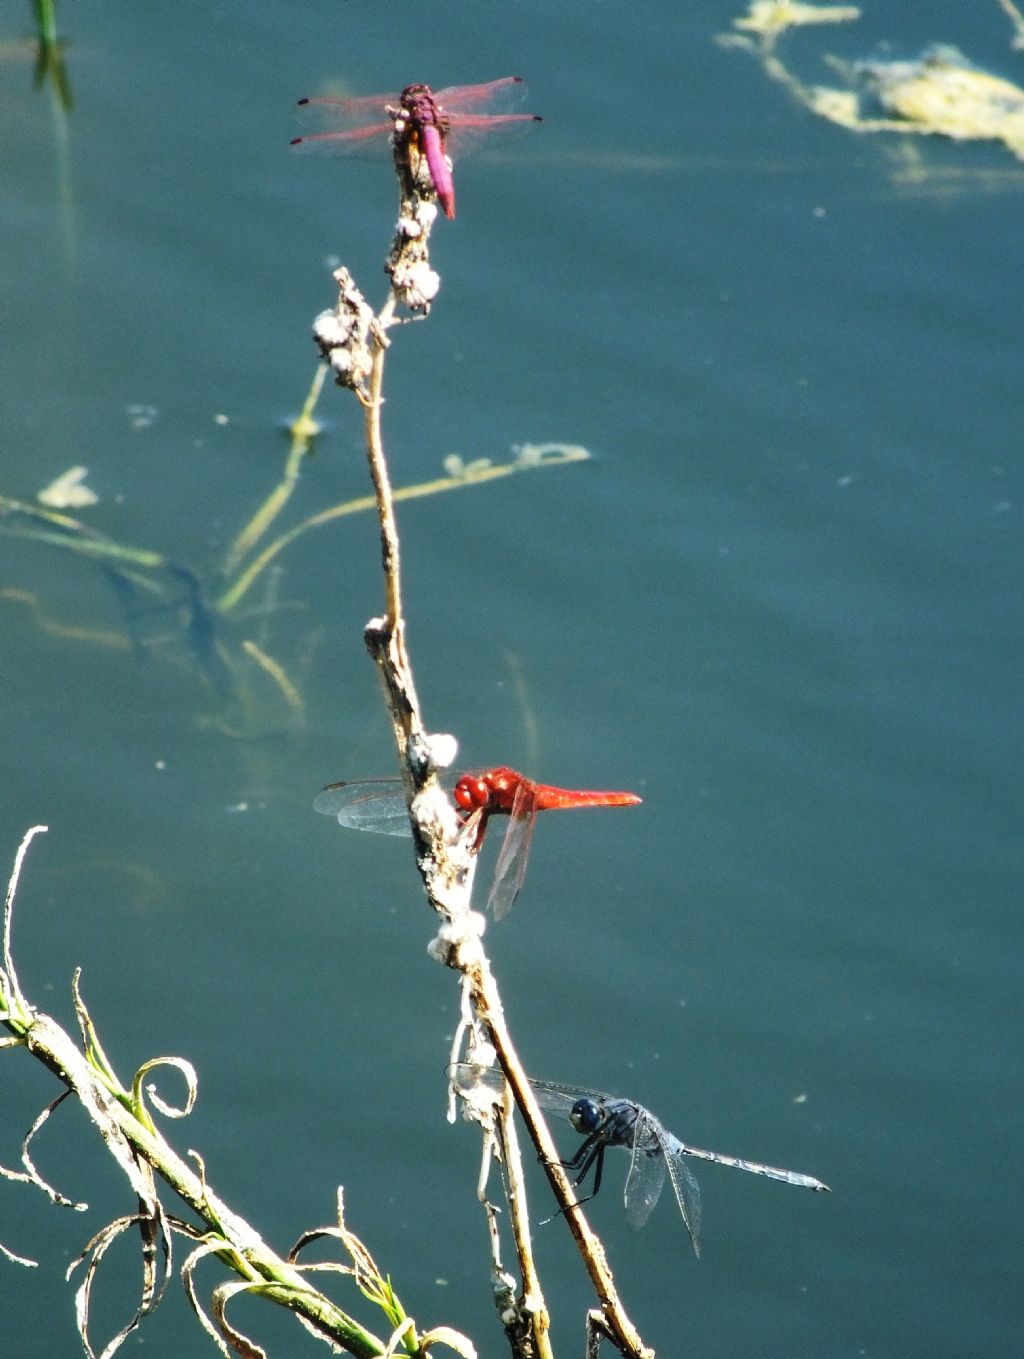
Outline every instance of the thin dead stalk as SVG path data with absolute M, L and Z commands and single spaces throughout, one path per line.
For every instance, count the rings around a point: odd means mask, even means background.
M 377 498 L 385 589 L 385 617 L 372 620 L 366 630 L 366 643 L 380 674 L 409 799 L 420 868 L 428 898 L 445 922 L 435 944 L 434 954 L 468 978 L 473 1013 L 494 1050 L 597 1293 L 605 1331 L 624 1356 L 647 1359 L 651 1355 L 620 1301 L 601 1241 L 589 1227 L 529 1084 L 506 1023 L 500 994 L 482 943 L 482 928 L 468 907 L 472 870 L 460 822 L 419 815 L 422 794 L 430 787 L 435 773 L 431 741 L 422 722 L 411 666 L 405 644 L 405 622 L 402 612 L 400 543 L 380 422 L 386 341 L 379 325 L 368 394 L 363 396 L 368 459 Z M 517 1194 L 512 1220 L 523 1277 L 525 1309 L 531 1320 L 533 1350 L 544 1359 L 551 1359 L 547 1312 L 532 1259 L 524 1196 Z M 503 1137 L 510 1183 L 522 1184 L 522 1165 L 516 1140 Z

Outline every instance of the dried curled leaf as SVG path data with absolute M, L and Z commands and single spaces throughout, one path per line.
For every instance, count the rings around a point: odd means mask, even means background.
M 399 1345 L 405 1340 L 409 1339 L 405 1347 L 407 1353 L 416 1354 L 418 1350 L 414 1323 L 411 1318 L 405 1317 L 396 1327 L 389 1339 L 382 1359 L 390 1359 L 397 1352 Z
M 221 1238 L 207 1238 L 186 1258 L 181 1268 L 182 1281 L 187 1299 L 202 1327 L 213 1340 L 226 1359 L 231 1359 L 231 1353 L 217 1328 L 200 1303 L 196 1291 L 193 1278 L 195 1269 L 200 1262 L 209 1255 L 226 1250 L 226 1242 Z
M 145 1103 L 142 1082 L 149 1072 L 163 1066 L 169 1066 L 180 1071 L 185 1078 L 187 1091 L 185 1106 L 179 1107 L 167 1103 L 158 1095 L 154 1084 L 150 1083 L 145 1090 L 155 1108 L 166 1117 L 174 1119 L 187 1117 L 194 1107 L 198 1091 L 198 1077 L 194 1066 L 185 1059 L 174 1057 L 161 1057 L 148 1060 L 138 1069 L 133 1080 L 132 1099 L 137 1108 L 143 1108 Z
M 68 1280 L 81 1263 L 90 1256 L 84 1279 L 75 1296 L 76 1323 L 83 1347 L 90 1359 L 97 1358 L 88 1333 L 92 1287 L 100 1264 L 107 1250 L 120 1235 L 148 1219 L 146 1214 L 134 1214 L 115 1219 L 93 1236 L 80 1254 L 67 1269 L 65 1276 Z M 146 1312 L 151 1310 L 153 1293 L 144 1282 L 143 1296 L 133 1316 L 105 1345 L 98 1359 L 109 1359 L 118 1350 L 125 1340 L 139 1325 Z
M 140 1199 L 140 1235 L 142 1243 L 143 1277 L 142 1293 L 140 1305 L 143 1315 L 153 1311 L 159 1304 L 171 1279 L 172 1269 L 172 1235 L 167 1215 L 156 1191 L 153 1168 L 147 1163 L 142 1163 L 139 1170 L 149 1181 L 149 1193 L 145 1201 Z M 157 1274 L 157 1255 L 162 1255 L 163 1267 L 159 1281 Z
M 142 1175 L 150 1180 L 150 1192 L 146 1203 L 140 1202 L 140 1211 L 136 1214 L 115 1219 L 92 1238 L 66 1272 L 68 1280 L 83 1261 L 91 1255 L 84 1280 L 75 1297 L 77 1325 L 86 1353 L 93 1359 L 94 1354 L 88 1334 L 91 1291 L 101 1260 L 114 1240 L 134 1225 L 138 1225 L 142 1246 L 142 1283 L 139 1302 L 135 1314 L 104 1347 L 100 1359 L 109 1359 L 146 1316 L 156 1309 L 163 1297 L 172 1275 L 171 1229 L 161 1203 L 154 1191 L 151 1167 L 146 1165 L 139 1168 Z M 163 1267 L 158 1276 L 157 1259 L 162 1252 Z
M 212 1294 L 211 1303 L 213 1314 L 227 1342 L 236 1355 L 243 1359 L 267 1359 L 266 1352 L 229 1322 L 226 1315 L 226 1307 L 231 1298 L 240 1293 L 251 1291 L 260 1291 L 266 1287 L 264 1283 L 228 1282 L 218 1286 Z
M 80 992 L 81 968 L 76 968 L 72 977 L 72 993 L 76 1014 L 86 1053 L 90 1062 L 107 1080 L 112 1088 L 119 1089 L 120 1085 L 112 1066 L 107 1058 Z
M 15 1018 L 24 1023 L 30 1020 L 32 1012 L 21 990 L 13 962 L 11 943 L 13 908 L 22 866 L 30 844 L 35 836 L 48 830 L 45 825 L 36 825 L 27 830 L 19 845 L 8 884 L 5 900 L 2 929 L 2 948 L 3 968 L 0 974 L 0 1000 L 5 1018 Z
M 337 1226 L 326 1226 L 305 1232 L 292 1247 L 288 1256 L 289 1263 L 296 1263 L 299 1252 L 315 1241 L 327 1238 L 340 1240 L 352 1261 L 351 1267 L 334 1263 L 333 1268 L 341 1272 L 351 1274 L 363 1295 L 382 1310 L 393 1327 L 403 1328 L 409 1319 L 388 1278 L 382 1274 L 365 1244 L 345 1225 L 343 1191 L 339 1185 L 337 1193 Z M 331 1268 L 328 1263 L 301 1266 L 305 1270 Z
M 93 1039 L 94 1031 L 78 992 L 75 976 L 75 998 L 79 1019 L 89 1050 L 85 1061 L 68 1036 L 47 1016 L 37 1014 L 25 1037 L 31 1051 L 37 1046 L 59 1062 L 65 1077 L 131 1185 L 139 1201 L 139 1213 L 119 1218 L 95 1235 L 69 1269 L 68 1276 L 88 1257 L 86 1277 L 76 1296 L 76 1311 L 82 1342 L 90 1359 L 96 1359 L 88 1334 L 91 1291 L 96 1272 L 110 1244 L 129 1227 L 138 1225 L 141 1234 L 143 1274 L 140 1298 L 135 1315 L 103 1348 L 102 1359 L 112 1356 L 145 1315 L 159 1304 L 171 1275 L 171 1237 L 165 1213 L 156 1191 L 152 1167 L 136 1154 L 120 1125 L 125 1110 L 109 1087 L 109 1065 Z M 42 1180 L 31 1161 L 28 1150 L 31 1139 L 52 1111 L 72 1092 L 67 1089 L 36 1121 L 23 1147 L 23 1162 L 35 1181 L 53 1199 L 55 1191 Z M 158 1272 L 158 1255 L 163 1255 L 163 1274 Z M 69 1203 L 61 1194 L 53 1201 Z
M 13 1181 L 32 1182 L 32 1176 L 26 1172 L 13 1170 L 0 1163 L 0 1177 Z
M 0 1252 L 6 1259 L 12 1263 L 19 1264 L 26 1267 L 38 1267 L 38 1261 L 17 1254 L 0 1242 Z
M 431 1329 L 421 1337 L 421 1349 L 425 1351 L 435 1344 L 443 1344 L 462 1356 L 466 1359 L 476 1359 L 477 1353 L 475 1346 L 465 1335 L 450 1327 L 440 1326 Z
M 303 1233 L 290 1249 L 287 1258 L 289 1264 L 294 1264 L 304 1272 L 321 1271 L 333 1271 L 349 1274 L 355 1274 L 353 1267 L 336 1261 L 325 1261 L 299 1265 L 298 1257 L 300 1252 L 316 1241 L 327 1238 L 340 1239 L 338 1228 L 331 1226 L 312 1229 Z
M 182 1281 L 189 1303 L 207 1334 L 213 1339 L 221 1353 L 229 1359 L 235 1354 L 243 1359 L 266 1359 L 265 1351 L 227 1320 L 226 1309 L 231 1299 L 240 1293 L 249 1292 L 259 1296 L 268 1296 L 287 1304 L 289 1297 L 295 1297 L 295 1288 L 264 1280 L 230 1281 L 217 1286 L 211 1295 L 212 1318 L 200 1304 L 194 1282 L 196 1266 L 207 1256 L 228 1253 L 238 1254 L 224 1238 L 207 1236 L 182 1265 Z M 296 1318 L 317 1338 L 328 1343 L 335 1352 L 341 1352 L 341 1347 L 300 1311 L 295 1311 Z
M 22 1143 L 22 1162 L 27 1172 L 24 1177 L 18 1176 L 15 1171 L 10 1178 L 24 1178 L 40 1189 L 58 1206 L 68 1206 L 77 1211 L 86 1211 L 88 1204 L 71 1200 L 50 1185 L 39 1173 L 30 1156 L 29 1148 L 32 1141 L 49 1117 L 71 1094 L 71 1090 L 65 1090 L 44 1109 L 32 1124 Z

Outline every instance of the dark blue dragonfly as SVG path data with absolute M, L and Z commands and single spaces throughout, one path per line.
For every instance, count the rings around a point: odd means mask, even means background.
M 605 1150 L 613 1146 L 631 1152 L 631 1163 L 624 1189 L 626 1217 L 635 1229 L 644 1225 L 661 1195 L 667 1173 L 696 1255 L 700 1253 L 701 1204 L 699 1186 L 685 1159 L 689 1157 L 734 1167 L 762 1176 L 817 1191 L 828 1191 L 828 1186 L 812 1176 L 690 1146 L 671 1134 L 654 1114 L 640 1104 L 624 1098 L 530 1078 L 530 1084 L 541 1107 L 565 1118 L 584 1139 L 572 1157 L 559 1163 L 574 1174 L 574 1186 L 579 1188 L 592 1169 L 594 1176 L 590 1194 L 576 1201 L 583 1204 L 598 1194 L 602 1180 Z M 501 1093 L 505 1081 L 499 1069 L 463 1063 L 453 1068 L 457 1089 L 468 1092 L 476 1085 Z

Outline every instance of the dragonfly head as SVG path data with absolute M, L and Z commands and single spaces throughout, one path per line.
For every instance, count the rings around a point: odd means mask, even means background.
M 487 785 L 482 778 L 471 774 L 464 774 L 458 780 L 453 791 L 453 797 L 460 809 L 466 812 L 472 812 L 487 807 L 491 798 L 491 793 Z
M 511 813 L 516 795 L 524 781 L 521 774 L 503 765 L 475 774 L 464 774 L 458 781 L 452 793 L 457 803 L 464 811 L 483 809 L 490 813 Z
M 588 1097 L 581 1097 L 575 1101 L 570 1111 L 569 1118 L 574 1129 L 581 1134 L 589 1134 L 595 1131 L 600 1125 L 602 1121 L 602 1113 L 594 1100 Z
M 429 86 L 424 84 L 413 84 L 404 89 L 400 97 L 400 106 L 408 121 L 416 128 L 429 124 L 435 127 L 442 133 L 446 133 L 449 125 L 434 97 L 433 92 Z

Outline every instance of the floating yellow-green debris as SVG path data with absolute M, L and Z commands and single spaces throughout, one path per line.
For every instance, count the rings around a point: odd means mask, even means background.
M 814 24 L 850 22 L 860 18 L 860 9 L 854 6 L 820 5 L 801 3 L 797 0 L 751 0 L 747 13 L 733 21 L 733 26 L 738 30 L 756 33 L 764 37 L 773 37 L 789 28 Z
M 919 60 L 898 62 L 860 62 L 854 68 L 854 74 L 869 81 L 883 110 L 895 116 L 885 129 L 940 135 L 957 140 L 993 140 L 1001 142 L 1024 160 L 1024 90 L 1010 81 L 974 67 L 955 47 L 937 46 L 927 50 Z
M 73 466 L 36 494 L 40 503 L 55 509 L 76 508 L 83 508 L 97 503 L 99 497 L 84 483 L 89 471 L 85 466 Z
M 766 74 L 783 85 L 812 112 L 852 131 L 944 136 L 957 141 L 980 140 L 1000 142 L 1024 161 L 1024 89 L 1009 80 L 976 67 L 955 47 L 935 44 L 927 47 L 919 58 L 899 61 L 867 60 L 849 65 L 832 57 L 824 58 L 847 82 L 843 88 L 807 84 L 794 74 L 780 55 L 777 41 L 789 28 L 856 21 L 860 13 L 856 6 L 808 4 L 795 0 L 749 0 L 746 10 L 732 21 L 733 33 L 717 36 L 720 45 L 747 50 L 759 58 Z M 1010 0 L 998 0 L 1017 28 L 1016 46 L 1024 47 L 1024 17 Z

